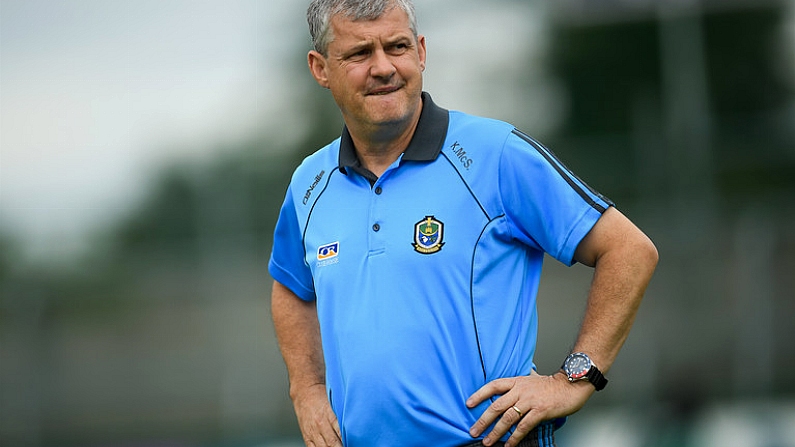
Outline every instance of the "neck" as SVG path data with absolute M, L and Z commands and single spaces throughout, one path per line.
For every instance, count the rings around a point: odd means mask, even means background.
M 363 167 L 369 170 L 379 177 L 383 174 L 390 165 L 396 161 L 409 145 L 416 129 L 421 111 L 421 106 L 406 122 L 395 122 L 373 126 L 366 126 L 348 125 L 348 129 L 355 147 L 357 155 Z

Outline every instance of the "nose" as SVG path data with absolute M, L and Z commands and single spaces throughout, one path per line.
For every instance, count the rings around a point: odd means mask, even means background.
M 372 59 L 372 64 L 370 70 L 371 76 L 379 78 L 390 78 L 396 73 L 396 69 L 389 57 L 383 49 L 377 49 L 374 53 Z

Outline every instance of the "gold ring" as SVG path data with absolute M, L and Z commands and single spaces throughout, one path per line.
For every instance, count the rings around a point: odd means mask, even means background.
M 518 413 L 520 417 L 523 415 L 522 411 L 515 405 L 511 407 L 513 408 L 512 409 Z

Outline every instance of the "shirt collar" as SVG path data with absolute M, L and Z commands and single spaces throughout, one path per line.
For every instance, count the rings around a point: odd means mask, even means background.
M 434 161 L 440 153 L 447 134 L 449 119 L 448 111 L 436 105 L 428 93 L 422 92 L 422 111 L 412 139 L 403 154 L 402 160 L 421 161 Z M 339 155 L 339 166 L 342 172 L 349 167 L 358 171 L 362 169 L 361 164 L 356 154 L 355 147 L 346 125 L 342 130 Z

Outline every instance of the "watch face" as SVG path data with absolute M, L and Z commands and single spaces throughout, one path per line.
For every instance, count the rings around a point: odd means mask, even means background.
M 564 365 L 564 369 L 567 375 L 572 379 L 581 379 L 587 374 L 591 367 L 591 362 L 589 357 L 581 353 L 574 353 L 567 358 Z

